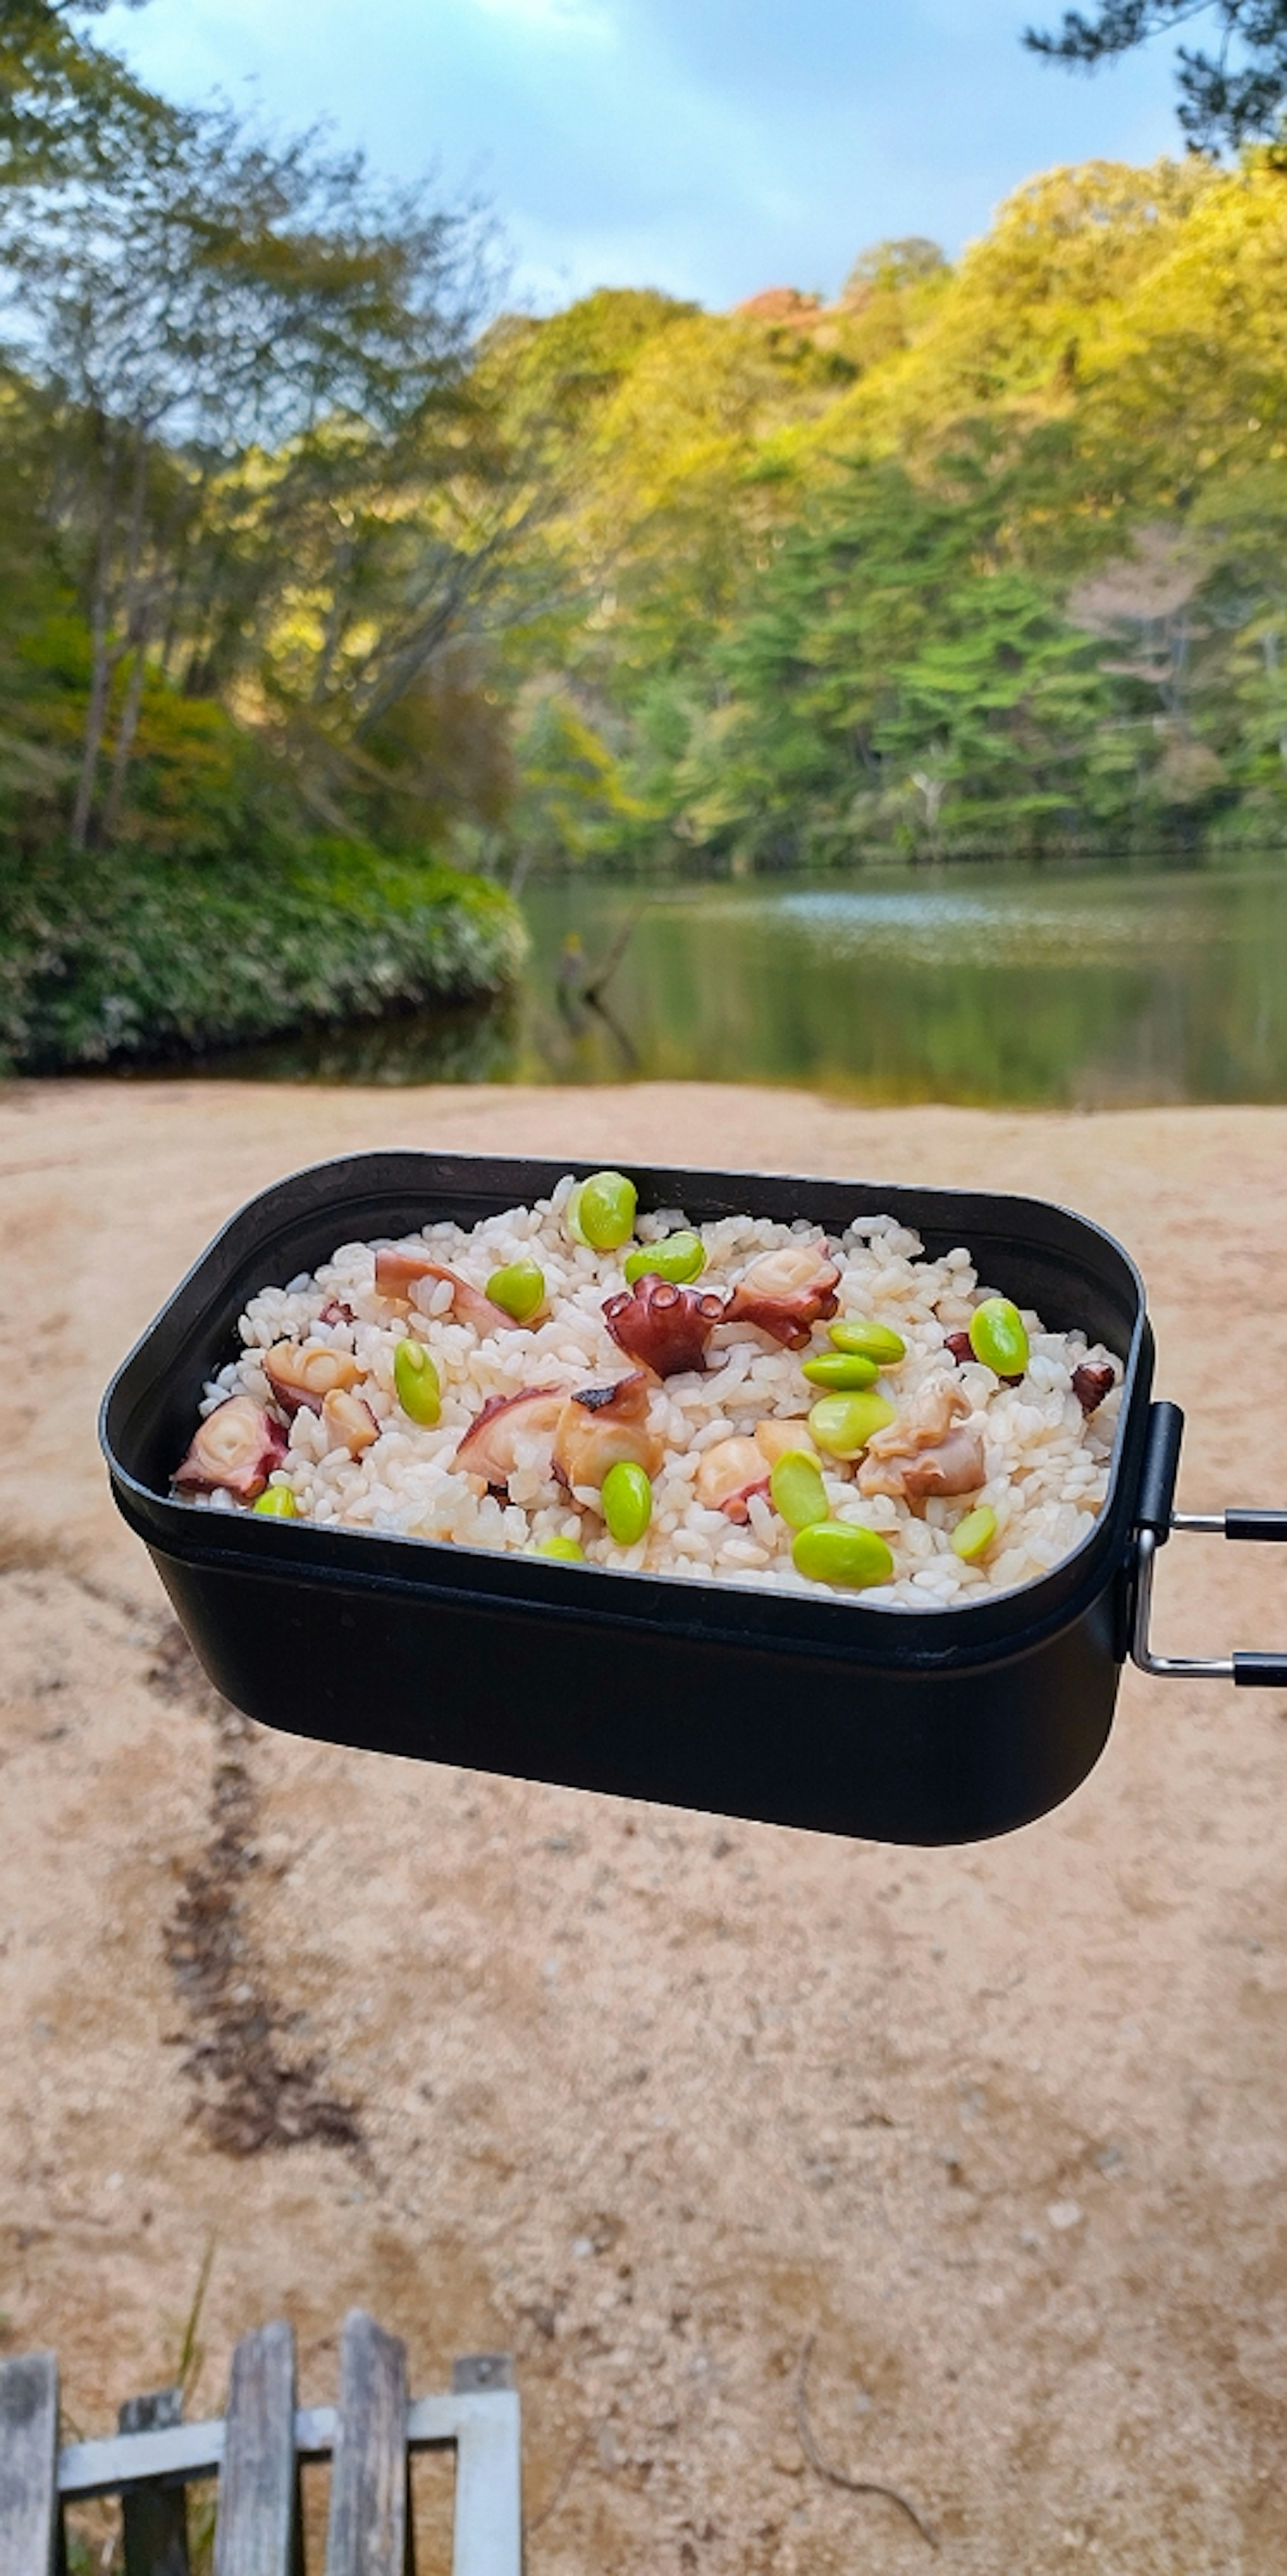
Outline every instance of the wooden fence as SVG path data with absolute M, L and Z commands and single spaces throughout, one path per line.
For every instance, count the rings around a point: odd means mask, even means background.
M 451 2393 L 408 2402 L 405 2347 L 358 2309 L 345 2319 L 341 2343 L 339 2402 L 336 2408 L 298 2408 L 293 2330 L 279 2321 L 242 2337 L 234 2352 L 226 2418 L 184 2424 L 176 2389 L 126 2402 L 117 2436 L 58 2447 L 58 2376 L 55 2356 L 41 2353 L 0 2363 L 0 2576 L 61 2576 L 66 2566 L 62 2509 L 75 2500 L 120 2495 L 126 2576 L 189 2576 L 184 2490 L 189 2482 L 218 2478 L 213 2576 L 304 2576 L 299 2469 L 304 2461 L 331 2458 L 331 2480 L 324 2576 L 414 2576 L 408 2461 L 412 2451 L 452 2449 L 456 2453 L 452 2576 L 522 2576 L 520 2406 L 507 2356 L 483 2355 L 456 2362 Z

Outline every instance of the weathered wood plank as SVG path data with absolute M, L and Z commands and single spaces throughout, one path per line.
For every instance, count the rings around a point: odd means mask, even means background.
M 59 2456 L 59 2490 L 64 2501 L 125 2492 L 158 2480 L 173 2483 L 218 2475 L 224 2458 L 225 2428 L 222 2418 L 179 2425 L 169 2431 L 92 2440 L 65 2445 Z M 408 2444 L 413 2449 L 448 2447 L 455 2442 L 461 2423 L 470 2419 L 479 2402 L 486 2408 L 486 2395 L 438 2396 L 414 2400 L 408 2409 Z M 296 2409 L 295 2442 L 300 2459 L 327 2457 L 333 2446 L 337 2411 L 332 2407 Z
M 58 2562 L 61 2527 L 57 2479 L 58 2384 L 56 2356 L 39 2353 L 0 2364 L 0 2576 L 53 2576 Z
M 173 2487 L 143 2486 L 122 2495 L 123 2548 L 125 2576 L 189 2576 L 185 2490 Z M 177 2427 L 182 2419 L 182 2389 L 173 2387 L 127 2399 L 118 2410 L 119 2432 L 124 2436 Z
M 516 2391 L 496 2390 L 461 2399 L 462 2414 L 458 2434 L 452 2576 L 522 2576 L 521 2456 L 520 2401 Z
M 411 2566 L 407 2453 L 407 2390 L 405 2346 L 359 2309 L 347 2315 L 342 2332 L 338 2421 L 333 2458 L 325 2576 L 402 2576 Z
M 293 2409 L 294 2354 L 289 2329 L 282 2324 L 245 2339 L 235 2356 L 229 2420 L 151 2429 L 66 2447 L 58 2460 L 58 2485 L 63 2497 L 137 2492 L 141 2486 L 221 2472 L 220 2513 L 216 2538 L 216 2576 L 299 2576 L 298 2458 L 323 2457 L 338 2443 L 342 2416 L 333 2408 Z M 401 2422 L 407 2448 L 457 2448 L 457 2481 L 453 2565 L 456 2576 L 519 2576 L 521 2561 L 521 2462 L 519 2405 L 507 2356 L 476 2354 L 455 2365 L 453 2394 L 406 2402 L 404 2371 Z M 49 2576 L 48 2561 L 5 2558 L 0 2549 L 0 2576 Z M 403 2527 L 408 2554 L 412 2535 L 403 2488 Z M 378 2338 L 397 2357 L 392 2338 Z M 387 2561 L 402 2576 L 402 2561 Z
M 234 2350 L 215 2535 L 214 2576 L 296 2576 L 300 2563 L 299 2479 L 295 2437 L 295 2342 L 289 2325 L 279 2320 L 243 2337 Z

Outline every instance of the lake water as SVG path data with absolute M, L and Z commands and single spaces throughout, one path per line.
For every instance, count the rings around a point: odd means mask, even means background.
M 1287 1099 L 1287 858 L 1231 869 L 1135 866 L 1118 871 L 985 865 L 867 871 L 849 880 L 801 878 L 644 886 L 596 881 L 532 887 L 524 900 L 534 948 L 522 996 L 499 1009 L 437 1012 L 275 1044 L 219 1060 L 212 1073 L 397 1083 L 434 1079 L 596 1083 L 648 1077 L 798 1084 L 855 1099 L 1090 1105 Z

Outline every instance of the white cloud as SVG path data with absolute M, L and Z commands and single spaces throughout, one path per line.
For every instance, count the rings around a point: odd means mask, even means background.
M 939 0 L 731 0 L 271 0 L 159 0 L 107 21 L 117 44 L 165 93 L 189 99 L 253 79 L 265 112 L 287 128 L 330 114 L 341 136 L 366 145 L 376 168 L 411 174 L 438 160 L 445 186 L 484 187 L 510 237 L 515 292 L 544 305 L 598 283 L 654 283 L 725 307 L 774 282 L 834 290 L 862 244 L 893 233 L 927 232 L 952 250 L 985 227 L 992 206 L 1033 168 L 1094 153 L 1146 157 L 1174 142 L 1171 65 L 1165 51 L 1145 53 L 1098 82 L 1074 81 L 1023 52 L 1015 32 L 1024 17 L 1055 21 L 1063 0 Z
M 617 43 L 619 30 L 615 16 L 605 0 L 470 0 L 470 4 L 488 17 L 497 18 L 538 36 L 580 42 L 587 39 L 600 47 Z

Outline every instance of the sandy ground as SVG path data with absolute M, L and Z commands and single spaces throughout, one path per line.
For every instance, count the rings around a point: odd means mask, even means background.
M 407 2338 L 416 2388 L 440 2385 L 455 2351 L 508 2346 L 522 2376 L 530 2576 L 920 2569 L 931 2550 L 895 2502 L 828 2483 L 804 2456 L 796 2416 L 802 2350 L 815 2443 L 841 2468 L 906 2490 L 961 2576 L 1038 2576 L 1092 2562 L 1120 2576 L 1268 2576 L 1287 2545 L 1287 1696 L 1127 1680 L 1107 1757 L 1063 1812 L 998 1845 L 931 1854 L 852 1844 L 316 1748 L 246 1726 L 214 1703 L 179 1651 L 144 1556 L 114 1520 L 94 1448 L 93 1407 L 113 1364 L 225 1213 L 268 1178 L 328 1151 L 387 1142 L 681 1159 L 1009 1186 L 1068 1199 L 1125 1237 L 1150 1280 L 1165 1391 L 1191 1409 L 1183 1501 L 1280 1500 L 1287 1488 L 1287 1111 L 1178 1111 L 1063 1118 L 923 1110 L 871 1112 L 737 1090 L 330 1092 L 175 1084 L 20 1086 L 1 1097 L 2 1345 L 0 2337 L 59 2349 L 69 2421 L 106 2430 L 121 2396 L 173 2376 L 203 2255 L 214 2247 L 190 2408 L 217 2410 L 236 2333 L 278 2312 L 295 2321 L 305 2397 L 331 2395 L 341 2313 L 359 2300 Z M 1188 1539 L 1164 1560 L 1160 1627 L 1177 1646 L 1287 1643 L 1287 1586 L 1276 1554 Z M 425 2494 L 425 2569 L 444 2564 Z

